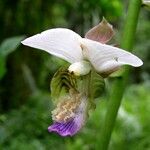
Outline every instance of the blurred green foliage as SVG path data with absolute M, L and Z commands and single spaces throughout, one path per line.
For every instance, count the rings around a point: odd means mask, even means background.
M 17 36 L 19 37 L 15 37 L 9 38 L 3 41 L 1 45 L 0 46 L 0 80 L 5 74 L 7 69 L 6 68 L 6 64 L 7 56 L 15 50 L 16 50 L 19 45 L 21 44 L 21 39 L 22 41 L 24 37 L 22 36 Z
M 18 48 L 20 41 L 25 37 L 17 35 L 24 35 L 29 36 L 50 28 L 59 27 L 66 27 L 71 29 L 83 36 L 88 29 L 100 22 L 102 15 L 118 29 L 122 29 L 126 13 L 126 1 L 115 0 L 111 1 L 107 0 L 90 0 L 86 1 L 82 0 L 43 0 L 4 0 L 0 2 L 0 43 L 2 44 L 0 48 L 0 132 L 0 149 L 5 150 L 32 150 L 36 149 L 40 150 L 51 149 L 74 150 L 78 149 L 85 150 L 94 150 L 96 145 L 100 142 L 98 138 L 103 120 L 107 103 L 106 97 L 96 99 L 97 103 L 97 107 L 96 111 L 92 112 L 86 126 L 79 134 L 71 138 L 69 137 L 64 138 L 52 133 L 48 133 L 47 128 L 51 121 L 50 112 L 53 108 L 50 98 L 50 91 L 49 83 L 53 75 L 59 67 L 66 64 L 63 60 L 53 57 L 46 53 L 27 47 L 21 46 Z M 144 65 L 140 68 L 132 69 L 130 80 L 135 85 L 128 85 L 125 95 L 122 106 L 120 110 L 116 126 L 112 136 L 112 139 L 109 150 L 148 150 L 150 147 L 150 129 L 149 125 L 150 121 L 149 115 L 150 107 L 149 103 L 150 97 L 149 91 L 150 87 L 150 51 L 148 51 L 150 47 L 150 21 L 149 23 L 150 16 L 149 12 L 143 8 L 142 8 L 137 31 L 135 51 L 132 51 L 144 60 Z M 120 43 L 121 39 L 121 32 L 117 32 L 115 42 Z M 112 88 L 108 87 L 109 91 Z

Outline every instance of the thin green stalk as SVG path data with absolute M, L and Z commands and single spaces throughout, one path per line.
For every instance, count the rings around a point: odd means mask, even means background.
M 126 71 L 123 76 L 123 77 L 118 78 L 114 81 L 112 89 L 110 93 L 110 97 L 108 103 L 107 110 L 105 118 L 100 135 L 99 143 L 97 147 L 98 150 L 107 150 L 109 145 L 109 143 L 115 122 L 117 115 L 118 110 L 120 106 L 123 95 L 127 81 L 129 72 L 129 71 L 128 67 Z M 130 0 L 129 2 L 129 6 L 127 16 L 123 34 L 121 46 L 122 48 L 128 50 L 129 52 L 133 48 L 133 44 L 135 36 L 136 28 L 141 5 L 141 0 Z

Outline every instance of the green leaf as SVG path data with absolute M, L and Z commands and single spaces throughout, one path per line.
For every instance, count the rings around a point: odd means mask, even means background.
M 24 36 L 15 36 L 17 37 L 13 37 L 6 39 L 1 43 L 0 48 L 0 55 L 5 57 L 9 54 L 15 50 L 16 50 L 16 49 L 21 43 L 21 42 L 24 38 Z
M 74 75 L 70 73 L 69 74 L 68 67 L 61 67 L 54 75 L 51 81 L 50 87 L 51 89 L 51 95 L 53 102 L 57 103 L 59 99 L 59 97 L 63 95 L 68 94 L 70 89 L 72 89 L 76 90 L 76 79 Z
M 0 79 L 2 79 L 2 78 L 5 74 L 7 70 L 6 67 L 6 65 L 7 55 L 14 51 L 21 43 L 21 42 L 24 38 L 24 36 L 15 36 L 17 37 L 13 37 L 6 39 L 1 43 L 0 48 Z

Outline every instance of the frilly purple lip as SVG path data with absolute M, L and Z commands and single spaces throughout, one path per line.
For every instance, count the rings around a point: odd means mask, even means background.
M 52 124 L 52 125 L 48 127 L 48 131 L 51 132 L 57 132 L 59 135 L 64 136 L 72 136 L 78 132 L 79 128 L 75 121 L 73 120 L 70 121 L 65 123 L 54 122 L 54 124 Z

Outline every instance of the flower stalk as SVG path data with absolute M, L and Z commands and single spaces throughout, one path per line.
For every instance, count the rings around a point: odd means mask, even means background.
M 128 79 L 129 69 L 128 67 L 122 77 L 119 77 L 114 81 L 111 92 L 109 96 L 110 97 L 108 103 L 107 110 L 105 118 L 100 135 L 99 144 L 97 145 L 97 149 L 102 150 L 107 150 L 108 148 L 111 136 L 117 115 L 117 113 L 119 109 L 123 95 L 126 85 Z M 134 40 L 135 36 L 136 28 L 138 22 L 138 18 L 140 10 L 141 4 L 141 0 L 130 0 L 129 2 L 129 6 L 128 10 L 127 17 L 124 29 L 123 34 L 121 45 L 122 48 L 127 50 L 131 50 L 133 47 Z

